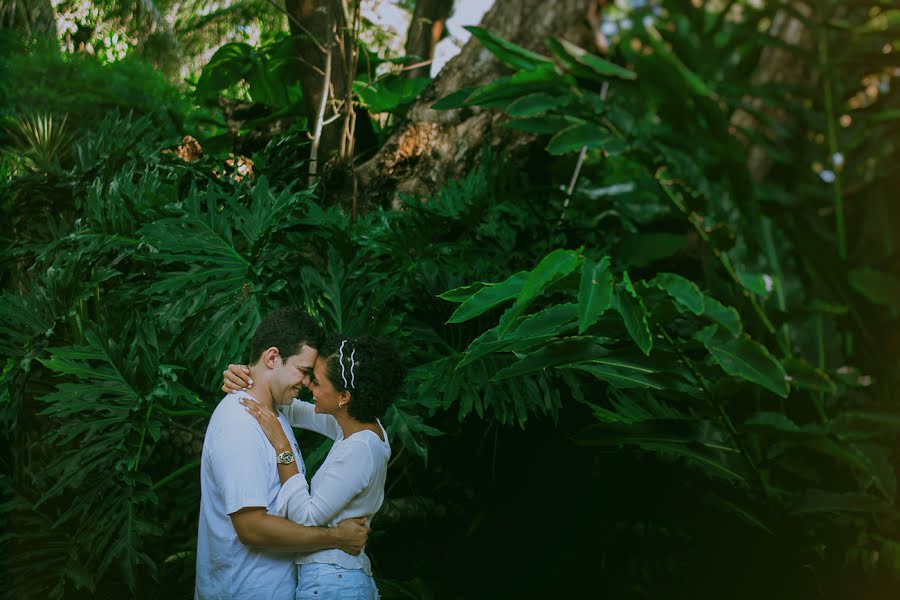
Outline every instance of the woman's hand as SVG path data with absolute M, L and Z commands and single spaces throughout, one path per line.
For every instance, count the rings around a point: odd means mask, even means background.
M 250 377 L 250 371 L 248 367 L 244 365 L 234 364 L 229 364 L 228 369 L 223 372 L 223 382 L 222 391 L 228 393 L 245 390 L 252 388 L 253 381 Z
M 291 444 L 286 435 L 276 415 L 271 411 L 254 400 L 247 398 L 241 398 L 240 403 L 244 406 L 246 411 L 258 421 L 266 436 L 272 445 L 278 452 L 287 451 L 293 451 Z

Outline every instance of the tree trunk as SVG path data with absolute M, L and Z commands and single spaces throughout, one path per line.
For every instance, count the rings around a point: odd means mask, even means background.
M 408 30 L 405 51 L 407 56 L 413 55 L 418 56 L 424 61 L 429 61 L 433 58 L 435 46 L 440 39 L 445 27 L 445 22 L 451 11 L 453 0 L 418 0 Z M 407 77 L 427 77 L 430 72 L 430 64 L 406 71 Z
M 814 37 L 812 31 L 801 21 L 785 10 L 778 10 L 767 33 L 773 38 L 783 41 L 785 46 L 767 45 L 760 57 L 758 65 L 751 80 L 755 85 L 796 83 L 809 79 L 810 75 L 805 68 L 805 62 L 792 51 L 796 48 L 812 49 L 814 45 Z M 761 181 L 769 171 L 772 162 L 767 149 L 755 144 L 749 144 L 747 151 L 747 165 L 751 175 L 755 181 Z M 731 125 L 745 129 L 761 129 L 761 125 L 755 117 L 743 110 L 738 110 L 732 115 Z M 799 13 L 808 17 L 812 14 L 812 8 L 802 2 L 792 2 L 791 7 Z M 764 107 L 761 100 L 755 99 L 750 102 L 754 109 L 771 113 L 777 110 Z M 774 114 L 780 120 L 786 119 L 784 114 Z M 769 133 L 763 130 L 763 136 Z
M 347 39 L 346 31 L 347 25 L 341 0 L 285 0 L 285 7 L 288 14 L 291 32 L 294 37 L 296 54 L 299 64 L 301 85 L 310 131 L 315 129 L 317 119 L 322 119 L 323 123 L 318 142 L 318 164 L 325 164 L 339 154 L 344 124 L 344 118 L 332 118 L 337 114 L 346 115 L 346 107 L 337 103 L 345 98 L 348 89 L 347 68 L 345 61 L 349 47 L 342 41 Z M 330 71 L 330 93 L 324 85 L 323 76 L 326 71 Z M 325 96 L 325 110 L 322 114 L 323 92 Z
M 440 111 L 429 108 L 434 102 L 464 87 L 484 84 L 510 72 L 474 38 L 443 69 L 410 109 L 404 122 L 372 159 L 357 168 L 363 206 L 398 205 L 398 195 L 402 193 L 428 198 L 447 181 L 469 171 L 479 156 L 481 147 L 502 148 L 511 161 L 520 158 L 535 136 L 501 127 L 506 118 L 501 112 L 474 108 Z M 531 50 L 547 54 L 542 41 L 547 36 L 563 38 L 590 49 L 595 38 L 587 14 L 596 0 L 557 0 L 551 3 L 541 0 L 497 0 L 480 25 L 498 36 Z

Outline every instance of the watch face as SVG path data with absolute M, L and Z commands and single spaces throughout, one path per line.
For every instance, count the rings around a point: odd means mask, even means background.
M 293 453 L 289 452 L 282 452 L 278 457 L 278 462 L 282 464 L 290 464 L 294 462 L 294 457 Z

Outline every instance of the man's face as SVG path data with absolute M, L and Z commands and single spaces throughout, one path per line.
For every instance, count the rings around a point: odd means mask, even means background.
M 309 386 L 313 370 L 318 354 L 316 349 L 304 344 L 299 353 L 289 356 L 276 367 L 271 390 L 273 395 L 273 399 L 276 404 L 290 404 L 298 394 L 301 388 Z

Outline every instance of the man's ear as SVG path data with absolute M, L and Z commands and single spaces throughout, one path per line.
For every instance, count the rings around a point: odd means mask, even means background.
M 265 350 L 262 356 L 262 360 L 261 361 L 267 368 L 272 369 L 276 368 L 282 359 L 279 352 L 278 348 L 273 346 Z

